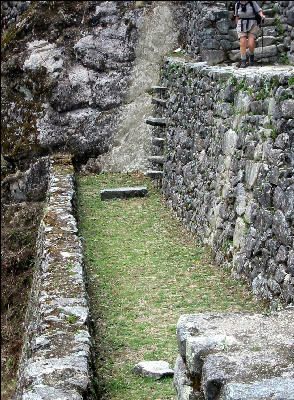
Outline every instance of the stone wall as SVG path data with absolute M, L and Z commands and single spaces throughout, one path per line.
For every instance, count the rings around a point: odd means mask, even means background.
M 294 102 L 293 95 L 294 75 L 292 67 L 253 67 L 243 70 L 230 67 L 210 67 L 205 63 L 189 63 L 176 58 L 165 58 L 162 74 L 162 84 L 168 87 L 168 100 L 166 108 L 158 106 L 158 115 L 167 119 L 164 171 L 162 185 L 163 193 L 168 203 L 191 231 L 196 233 L 202 241 L 210 245 L 214 252 L 218 263 L 232 268 L 236 276 L 246 277 L 252 284 L 253 291 L 261 297 L 269 299 L 278 296 L 287 303 L 293 302 L 294 298 L 294 146 Z
M 239 60 L 239 42 L 236 31 L 233 15 L 234 1 L 221 1 L 217 2 L 201 1 L 196 2 L 188 2 L 187 6 L 189 10 L 189 25 L 187 37 L 187 50 L 189 55 L 200 60 L 206 61 L 212 65 L 224 62 L 234 62 Z M 257 62 L 272 63 L 276 62 L 283 63 L 294 63 L 294 1 L 281 1 L 277 2 L 267 1 L 258 1 L 264 11 L 266 18 L 263 29 L 264 43 L 263 52 L 261 48 L 262 43 L 261 34 L 257 42 L 257 47 L 255 53 Z
M 91 374 L 91 343 L 89 331 L 89 313 L 83 273 L 83 262 L 81 241 L 77 234 L 77 224 L 74 215 L 74 173 L 70 158 L 65 156 L 56 156 L 50 160 L 50 177 L 46 208 L 39 232 L 37 262 L 31 293 L 31 297 L 26 317 L 24 343 L 19 370 L 19 381 L 14 400 L 29 399 L 91 399 L 93 394 L 93 384 L 94 380 Z

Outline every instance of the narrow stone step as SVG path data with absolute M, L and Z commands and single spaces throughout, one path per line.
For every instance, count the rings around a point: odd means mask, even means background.
M 167 124 L 167 122 L 165 118 L 160 118 L 148 117 L 146 121 L 147 124 L 154 126 L 160 126 L 165 127 Z
M 164 144 L 165 140 L 165 139 L 157 137 L 153 137 L 152 140 L 152 144 L 156 146 L 159 146 Z
M 101 199 L 101 200 L 120 199 L 126 199 L 134 197 L 144 197 L 148 195 L 147 187 L 120 187 L 122 188 L 118 188 L 104 189 L 100 191 Z
M 274 17 L 276 14 L 276 10 L 272 8 L 264 8 L 263 6 L 263 12 L 266 17 Z
M 163 92 L 167 91 L 167 87 L 161 86 L 154 86 L 151 88 L 153 92 L 159 93 L 163 93 Z
M 164 160 L 165 160 L 164 156 L 149 156 L 148 159 L 148 161 L 152 161 L 151 162 L 163 165 L 164 164 Z
M 167 100 L 165 100 L 158 98 L 152 98 L 152 104 L 160 105 L 165 107 L 167 102 Z
M 163 171 L 157 170 L 148 170 L 146 173 L 147 176 L 153 179 L 161 179 L 163 176 Z

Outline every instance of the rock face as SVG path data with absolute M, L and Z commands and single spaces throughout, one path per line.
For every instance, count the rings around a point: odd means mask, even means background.
M 161 83 L 168 87 L 168 100 L 166 108 L 159 107 L 156 116 L 168 120 L 167 127 L 162 129 L 166 139 L 162 186 L 163 193 L 169 205 L 189 228 L 213 248 L 218 264 L 228 265 L 236 276 L 246 277 L 252 284 L 253 291 L 259 296 L 269 299 L 279 296 L 286 304 L 294 301 L 293 249 L 294 227 L 293 215 L 294 195 L 293 169 L 294 165 L 293 108 L 293 67 L 252 67 L 242 70 L 232 67 L 211 67 L 204 63 L 190 63 L 174 58 L 166 58 Z
M 19 21 L 7 30 L 4 36 L 3 79 L 3 104 L 4 134 L 3 151 L 6 157 L 16 160 L 22 157 L 30 157 L 59 150 L 68 151 L 78 159 L 84 159 L 101 154 L 109 148 L 122 102 L 125 96 L 135 55 L 135 47 L 143 8 L 135 8 L 133 2 L 113 2 L 39 2 L 30 5 Z
M 180 317 L 177 327 L 177 337 L 180 354 L 176 362 L 174 380 L 178 400 L 194 400 L 198 399 L 213 400 L 241 400 L 278 399 L 289 400 L 293 399 L 294 388 L 293 351 L 294 342 L 292 333 L 294 328 L 293 310 L 286 310 L 269 316 L 248 313 L 242 314 L 206 314 L 184 315 Z
M 15 162 L 61 151 L 72 153 L 74 162 L 81 163 L 110 151 L 110 156 L 101 163 L 103 170 L 123 170 L 146 169 L 145 162 L 151 142 L 150 130 L 143 121 L 152 110 L 150 98 L 146 92 L 159 79 L 160 59 L 178 44 L 171 12 L 167 4 L 159 2 L 142 2 L 142 6 L 132 1 L 46 2 L 25 2 L 21 7 L 13 2 L 4 2 L 3 9 L 4 32 L 3 36 L 2 79 L 3 154 L 6 160 Z

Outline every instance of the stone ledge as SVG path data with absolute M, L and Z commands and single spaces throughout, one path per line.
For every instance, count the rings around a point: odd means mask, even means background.
M 120 187 L 122 188 L 117 188 L 105 189 L 100 191 L 101 199 L 101 200 L 122 199 L 126 199 L 134 197 L 144 197 L 148 195 L 148 192 L 147 187 Z
M 290 78 L 293 74 L 293 66 L 289 65 L 279 65 L 257 66 L 253 66 L 245 68 L 239 68 L 235 66 L 221 65 L 210 66 L 207 62 L 188 62 L 184 60 L 174 57 L 165 57 L 164 62 L 168 63 L 181 65 L 187 68 L 191 71 L 199 72 L 212 78 L 217 77 L 224 78 L 228 78 L 232 76 L 239 77 L 250 77 L 254 81 L 254 77 L 264 75 L 270 77 L 276 76 L 279 77 L 279 73 L 283 75 L 282 78 Z
M 39 231 L 37 260 L 30 301 L 26 317 L 24 344 L 18 375 L 19 379 L 14 399 L 19 400 L 23 399 L 30 400 L 44 399 L 81 400 L 86 397 L 91 400 L 92 378 L 90 367 L 91 351 L 91 340 L 88 326 L 89 318 L 89 312 L 83 274 L 83 262 L 82 245 L 77 233 L 77 223 L 73 215 L 74 181 L 74 171 L 70 159 L 61 156 L 50 159 L 50 174 L 47 205 Z
M 294 376 L 293 355 L 294 309 L 290 308 L 268 316 L 261 314 L 242 313 L 208 314 L 182 315 L 178 321 L 177 330 L 177 337 L 180 355 L 176 363 L 174 382 L 178 395 L 178 399 L 195 399 L 201 394 L 206 399 L 212 400 L 216 399 L 227 400 L 264 399 L 262 393 L 273 395 L 276 390 L 276 385 L 270 386 L 274 382 L 279 383 L 277 395 L 285 400 L 293 400 L 294 386 Z

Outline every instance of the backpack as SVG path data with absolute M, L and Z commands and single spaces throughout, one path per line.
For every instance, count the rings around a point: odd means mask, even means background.
M 254 9 L 253 2 L 251 1 L 247 2 L 249 3 L 253 10 L 255 15 L 255 19 L 256 19 L 258 25 L 261 25 L 262 19 L 262 18 L 258 12 L 256 12 L 255 7 Z M 241 4 L 239 0 L 237 3 L 237 13 L 238 15 L 238 10 L 241 6 Z

